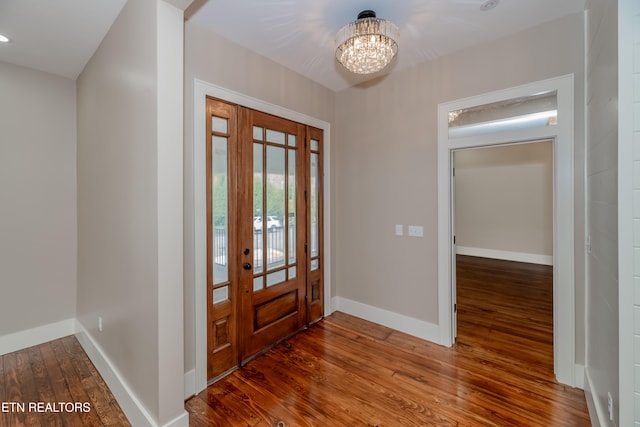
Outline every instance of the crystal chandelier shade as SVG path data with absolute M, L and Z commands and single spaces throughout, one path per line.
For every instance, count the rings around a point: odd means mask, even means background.
M 376 18 L 375 12 L 367 10 L 360 13 L 357 20 L 346 25 L 336 34 L 336 59 L 346 68 L 350 71 L 357 74 L 370 74 L 381 70 L 391 62 L 398 50 L 399 31 L 397 26 L 387 20 Z

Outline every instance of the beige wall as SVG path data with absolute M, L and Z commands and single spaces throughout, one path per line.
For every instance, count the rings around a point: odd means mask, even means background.
M 75 84 L 72 80 L 33 70 L 0 62 L 0 282 L 4 293 L 0 301 L 0 336 L 48 324 L 75 317 L 76 283 L 76 181 Z
M 618 260 L 617 194 L 618 106 L 617 3 L 606 0 L 593 0 L 588 3 L 587 42 L 587 90 L 590 95 L 587 100 L 587 182 L 587 232 L 591 237 L 591 251 L 588 256 L 587 285 L 587 334 L 586 367 L 587 386 L 600 411 L 600 419 L 608 423 L 609 415 L 607 411 L 607 393 L 611 391 L 614 401 L 615 420 L 618 420 L 618 364 L 619 345 L 618 336 Z M 630 425 L 628 422 L 617 425 Z
M 329 122 L 333 122 L 334 102 L 334 92 L 290 70 L 204 29 L 196 24 L 187 21 L 185 28 L 185 144 L 184 158 L 185 176 L 184 228 L 185 240 L 185 274 L 184 278 L 185 286 L 185 372 L 194 369 L 195 360 L 194 347 L 195 343 L 194 308 L 195 263 L 193 250 L 194 244 L 193 148 L 193 99 L 194 79 L 198 79 L 305 115 Z
M 100 46 L 77 80 L 78 132 L 78 279 L 77 318 L 156 423 L 163 425 L 183 414 L 182 287 L 182 66 L 182 12 L 160 0 L 129 0 Z M 98 315 L 103 318 L 103 332 L 98 331 Z
M 339 296 L 434 324 L 438 324 L 437 255 L 437 185 L 436 180 L 437 104 L 444 102 L 571 73 L 575 73 L 575 106 L 583 103 L 583 14 L 577 14 L 390 75 L 377 82 L 339 92 L 336 99 L 333 177 L 336 181 L 335 206 L 335 285 Z M 581 163 L 584 119 L 582 109 L 578 107 L 575 112 L 576 168 L 576 230 L 582 223 L 582 168 Z M 584 289 L 580 274 L 584 261 L 578 257 L 576 263 L 577 362 L 582 363 L 584 305 Z M 393 224 L 424 225 L 424 238 L 396 237 Z M 576 255 L 583 252 L 582 230 L 576 237 Z
M 552 141 L 468 150 L 455 151 L 455 225 L 456 243 L 459 248 L 478 249 L 477 253 L 481 255 L 483 250 L 492 250 L 532 255 L 531 259 L 550 258 L 553 254 L 553 162 Z

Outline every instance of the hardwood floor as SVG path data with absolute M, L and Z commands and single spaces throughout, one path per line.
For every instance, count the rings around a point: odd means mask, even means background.
M 69 336 L 61 339 L 0 356 L 0 427 L 31 426 L 49 427 L 54 426 L 130 426 L 119 405 L 75 337 Z
M 590 426 L 583 391 L 555 383 L 553 378 L 552 309 L 552 272 L 550 267 L 469 257 L 458 257 L 458 339 L 453 347 L 445 348 L 345 314 L 337 312 L 281 344 L 187 401 L 185 405 L 190 414 L 190 426 L 418 426 L 441 425 L 482 426 Z M 0 427 L 30 426 L 130 426 L 118 404 L 74 336 L 0 356 Z M 65 402 L 83 405 L 75 408 L 61 405 Z
M 458 257 L 458 340 L 452 348 L 445 348 L 378 325 L 337 312 L 282 343 L 187 401 L 186 407 L 190 414 L 190 426 L 418 426 L 441 425 L 479 426 L 590 426 L 583 391 L 555 383 L 553 375 L 551 268 L 467 257 Z

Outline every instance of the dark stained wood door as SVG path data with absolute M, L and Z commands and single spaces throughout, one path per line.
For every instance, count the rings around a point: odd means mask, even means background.
M 215 99 L 207 99 L 207 140 L 208 302 L 208 380 L 214 380 L 286 337 L 322 318 L 324 312 L 323 267 L 323 253 L 322 130 Z
M 247 124 L 240 129 L 240 160 L 242 172 L 239 181 L 239 210 L 241 258 L 242 269 L 240 273 L 242 311 L 241 334 L 241 359 L 245 360 L 304 327 L 306 323 L 306 282 L 307 260 L 305 254 L 307 220 L 304 191 L 305 185 L 305 126 L 298 123 L 253 110 L 240 107 L 239 113 L 241 122 Z

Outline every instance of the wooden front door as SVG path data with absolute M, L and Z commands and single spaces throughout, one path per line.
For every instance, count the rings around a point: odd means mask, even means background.
M 239 181 L 240 205 L 239 220 L 243 225 L 239 234 L 242 253 L 240 279 L 242 307 L 241 337 L 242 343 L 242 361 L 305 326 L 306 322 L 305 282 L 306 260 L 304 251 L 306 225 L 304 191 L 297 191 L 305 188 L 304 171 L 304 149 L 305 127 L 300 124 L 245 108 L 240 108 L 241 121 L 250 125 L 242 127 L 240 153 L 243 172 Z
M 207 156 L 209 260 L 208 275 L 208 379 L 212 380 L 323 316 L 322 239 L 322 131 L 302 124 L 218 100 L 207 99 L 209 147 Z

